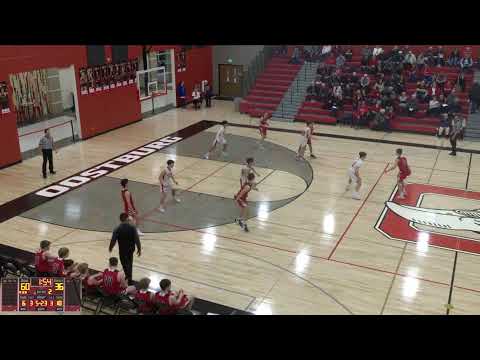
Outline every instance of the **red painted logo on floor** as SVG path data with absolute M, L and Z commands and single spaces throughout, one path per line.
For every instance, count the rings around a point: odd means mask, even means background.
M 471 253 L 480 254 L 480 192 L 474 192 L 451 188 L 420 184 L 408 184 L 407 189 L 408 194 L 405 199 L 398 199 L 398 188 L 395 189 L 380 216 L 375 226 L 376 229 L 390 239 L 412 242 L 417 244 L 417 248 L 424 248 L 431 246 Z

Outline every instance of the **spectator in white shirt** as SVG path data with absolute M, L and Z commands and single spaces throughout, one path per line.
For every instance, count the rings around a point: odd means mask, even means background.
M 429 102 L 428 114 L 431 115 L 439 115 L 440 111 L 440 103 L 435 96 Z
M 199 109 L 200 105 L 201 94 L 198 88 L 198 86 L 195 86 L 194 90 L 192 93 L 193 102 L 195 110 Z
M 374 47 L 373 52 L 373 56 L 376 57 L 377 57 L 384 52 L 383 48 L 381 48 L 381 47 L 377 45 L 378 46 Z

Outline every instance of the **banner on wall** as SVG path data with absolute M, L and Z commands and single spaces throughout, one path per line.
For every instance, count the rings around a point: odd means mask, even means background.
M 177 53 L 177 62 L 176 60 L 177 68 L 177 72 L 182 72 L 186 71 L 186 65 L 187 67 L 186 60 L 186 50 L 187 49 L 183 48 Z
M 90 94 L 129 85 L 130 84 L 134 84 L 136 79 L 136 73 L 138 70 L 138 60 L 136 59 L 131 61 L 114 64 L 106 64 L 99 66 L 79 69 L 80 84 L 81 94 L 84 95 Z
M 5 82 L 0 82 L 0 104 L 1 114 L 5 114 L 10 112 L 8 94 L 8 90 L 7 83 Z

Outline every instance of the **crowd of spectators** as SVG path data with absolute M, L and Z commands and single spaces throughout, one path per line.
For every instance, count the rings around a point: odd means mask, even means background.
M 177 292 L 172 291 L 170 279 L 162 279 L 159 284 L 159 291 L 154 292 L 149 290 L 151 281 L 149 278 L 143 278 L 137 283 L 129 283 L 126 273 L 118 268 L 119 262 L 118 258 L 112 256 L 108 262 L 108 266 L 101 272 L 94 273 L 90 271 L 88 263 L 78 263 L 71 259 L 69 249 L 61 246 L 56 255 L 50 250 L 51 242 L 43 240 L 35 254 L 35 264 L 36 276 L 64 277 L 81 280 L 84 294 L 103 296 L 107 296 L 119 302 L 122 296 L 128 297 L 133 302 L 138 304 L 137 311 L 142 314 L 150 314 L 154 313 L 163 314 L 189 313 L 194 302 L 194 298 L 185 294 L 181 289 Z
M 354 127 L 369 126 L 373 129 L 389 131 L 391 120 L 398 115 L 414 117 L 419 110 L 420 104 L 426 104 L 426 117 L 446 118 L 442 115 L 460 116 L 461 109 L 457 92 L 465 92 L 465 74 L 472 71 L 473 62 L 471 54 L 468 50 L 461 55 L 457 49 L 447 55 L 441 46 L 436 48 L 430 47 L 423 53 L 416 55 L 406 46 L 402 47 L 396 46 L 387 52 L 380 46 L 371 47 L 365 46 L 362 50 L 360 64 L 352 63 L 352 49 L 339 46 L 326 45 L 322 47 L 303 48 L 305 61 L 320 61 L 317 71 L 317 77 L 307 89 L 308 98 L 322 102 L 324 109 L 329 109 L 339 124 L 349 124 Z M 432 68 L 441 66 L 459 67 L 460 71 L 454 82 L 450 81 L 444 73 L 436 73 Z M 407 92 L 407 83 L 416 83 L 415 91 L 408 96 Z M 341 116 L 345 103 L 352 104 L 352 113 L 345 113 Z

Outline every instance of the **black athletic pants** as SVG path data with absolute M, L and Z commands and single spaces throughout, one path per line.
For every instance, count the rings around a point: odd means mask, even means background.
M 43 175 L 46 175 L 46 167 L 47 161 L 48 159 L 49 166 L 49 170 L 51 174 L 54 170 L 53 165 L 53 160 L 52 149 L 43 149 L 42 152 L 43 158 L 42 171 Z
M 119 255 L 121 264 L 125 274 L 127 281 L 128 279 L 128 284 L 131 285 L 132 283 L 132 276 L 133 258 L 134 250 L 130 250 L 132 251 L 120 251 Z
M 455 154 L 456 154 L 457 142 L 458 135 L 457 137 L 457 135 L 453 135 L 450 137 L 450 141 L 452 148 L 452 153 Z
M 205 99 L 206 103 L 206 107 L 211 107 L 211 98 L 210 96 L 206 96 Z

